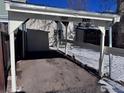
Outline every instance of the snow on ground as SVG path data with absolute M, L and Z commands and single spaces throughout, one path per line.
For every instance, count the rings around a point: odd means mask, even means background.
M 102 85 L 101 88 L 103 91 L 107 91 L 106 90 L 110 93 L 124 93 L 124 87 L 117 83 L 111 80 L 104 78 L 100 80 L 99 83 L 100 84 Z
M 84 64 L 97 70 L 98 70 L 99 64 L 99 60 L 100 52 L 98 51 L 96 51 L 92 49 L 88 49 L 77 47 L 72 47 L 71 45 L 71 48 L 67 48 L 67 54 L 73 56 L 74 54 L 75 58 L 76 59 Z M 112 55 L 111 71 L 111 78 L 117 81 L 124 81 L 124 57 L 120 56 Z M 108 71 L 109 61 L 109 55 L 104 55 L 104 67 L 105 71 Z M 60 50 L 64 52 L 64 48 L 60 48 Z
M 113 55 L 112 69 L 112 78 L 119 81 L 120 79 L 120 81 L 124 81 L 124 57 L 118 56 Z

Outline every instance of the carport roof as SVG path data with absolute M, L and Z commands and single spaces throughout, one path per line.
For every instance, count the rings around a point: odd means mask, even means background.
M 119 17 L 119 15 L 113 14 L 100 13 L 88 12 L 78 10 L 74 10 L 64 9 L 56 8 L 44 6 L 33 5 L 29 4 L 19 3 L 14 2 L 6 1 L 6 8 L 8 11 L 22 13 L 37 14 L 41 15 L 50 16 L 60 17 L 62 20 L 65 19 L 67 20 L 69 18 L 75 18 L 79 19 L 83 18 L 88 19 L 98 20 L 109 21 L 114 21 L 112 20 L 116 18 L 116 21 Z

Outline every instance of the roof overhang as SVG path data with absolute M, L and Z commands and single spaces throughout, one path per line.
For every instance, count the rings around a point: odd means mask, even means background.
M 98 27 L 105 27 L 105 29 L 107 29 L 113 24 L 111 23 L 119 22 L 120 20 L 120 16 L 115 14 L 96 13 L 90 12 L 80 11 L 65 9 L 55 8 L 51 7 L 41 6 L 29 4 L 21 3 L 6 1 L 5 4 L 6 5 L 6 9 L 8 12 L 8 19 L 10 23 L 11 26 L 10 27 L 11 30 L 10 33 L 16 29 L 23 23 L 28 19 L 41 19 L 46 20 L 63 21 L 67 21 L 65 22 L 73 21 L 82 22 L 82 20 L 86 19 L 90 19 L 93 24 Z
M 63 9 L 50 7 L 42 6 L 33 5 L 29 4 L 19 3 L 6 1 L 5 4 L 6 2 L 6 9 L 10 12 L 23 13 L 27 14 L 25 13 L 30 14 L 41 15 L 45 17 L 46 18 L 51 19 L 49 18 L 54 19 L 67 21 L 70 20 L 68 21 L 72 20 L 73 21 L 77 19 L 78 20 L 83 19 L 81 18 L 88 19 L 103 21 L 110 21 L 110 22 L 115 20 L 118 21 L 119 21 L 120 16 L 119 15 L 111 14 L 95 13 L 82 11 L 74 10 Z

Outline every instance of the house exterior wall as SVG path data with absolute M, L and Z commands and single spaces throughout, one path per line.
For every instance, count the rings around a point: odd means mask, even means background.
M 5 11 L 5 7 L 4 0 L 0 0 L 0 22 L 7 22 L 8 18 L 8 14 L 6 10 Z
M 6 12 L 5 7 L 4 0 L 1 0 L 0 3 L 0 16 L 3 15 L 7 15 L 7 10 Z

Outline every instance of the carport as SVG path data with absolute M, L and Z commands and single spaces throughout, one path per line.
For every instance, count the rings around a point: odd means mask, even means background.
M 99 67 L 99 75 L 102 77 L 104 75 L 103 70 L 103 65 L 104 49 L 105 35 L 106 29 L 109 29 L 109 46 L 111 49 L 112 45 L 112 28 L 111 28 L 114 23 L 119 22 L 120 17 L 118 15 L 110 14 L 95 13 L 82 11 L 69 10 L 65 9 L 53 8 L 44 6 L 40 6 L 28 4 L 19 3 L 8 1 L 6 1 L 5 4 L 6 4 L 6 8 L 8 12 L 8 19 L 9 25 L 8 23 L 8 28 L 10 39 L 10 50 L 11 72 L 12 92 L 16 92 L 17 91 L 16 82 L 16 76 L 15 59 L 15 54 L 14 35 L 14 31 L 27 20 L 31 18 L 36 19 L 54 20 L 55 21 L 67 22 L 71 21 L 82 22 L 83 19 L 90 19 L 94 24 L 96 26 L 100 29 L 101 33 L 101 39 L 100 50 Z M 65 42 L 67 43 L 67 39 Z M 66 45 L 65 48 L 66 50 Z M 65 26 L 67 26 L 66 24 Z

